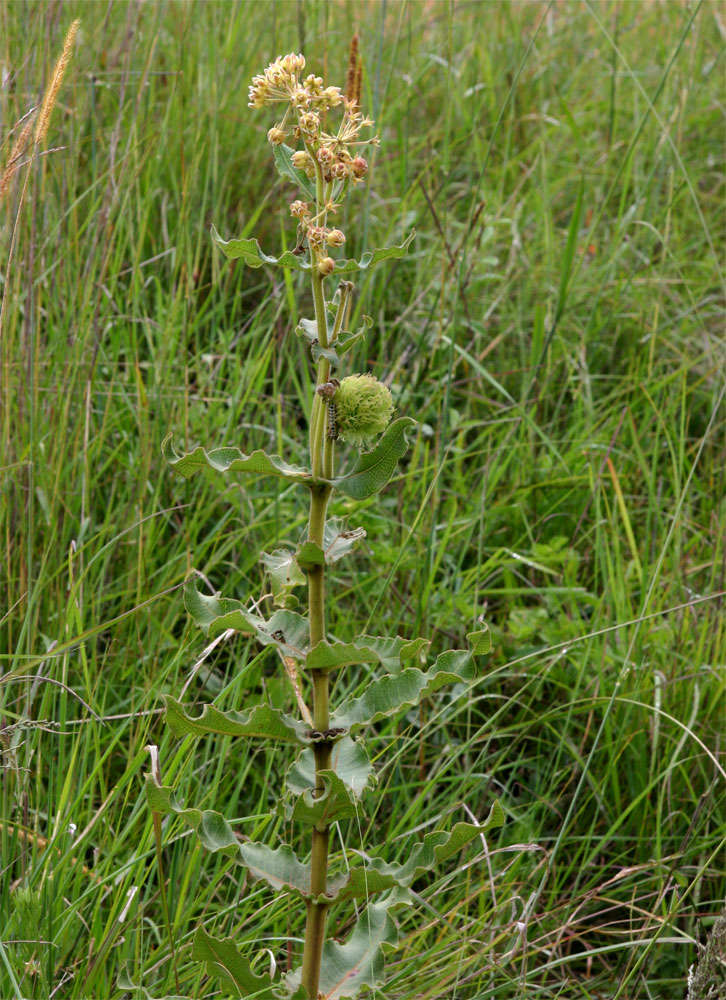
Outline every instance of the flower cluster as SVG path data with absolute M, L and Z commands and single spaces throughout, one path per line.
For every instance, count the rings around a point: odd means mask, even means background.
M 362 181 L 368 173 L 368 162 L 361 153 L 361 147 L 379 144 L 376 136 L 363 137 L 363 130 L 373 127 L 374 122 L 359 111 L 361 66 L 355 48 L 355 72 L 344 97 L 339 87 L 325 86 L 322 78 L 311 74 L 304 76 L 305 60 L 302 55 L 291 53 L 277 58 L 260 74 L 253 78 L 249 92 L 249 107 L 257 108 L 276 103 L 287 104 L 282 119 L 267 132 L 268 141 L 274 146 L 280 146 L 289 141 L 300 148 L 290 150 L 292 166 L 315 183 L 316 197 L 315 204 L 295 199 L 290 206 L 290 212 L 298 221 L 298 239 L 306 239 L 319 273 L 326 275 L 333 272 L 336 263 L 327 253 L 326 247 L 342 247 L 346 237 L 340 229 L 327 227 L 327 216 L 337 210 L 337 200 L 345 185 Z M 328 123 L 328 112 L 342 106 L 337 130 Z
M 301 74 L 305 67 L 304 55 L 291 53 L 274 60 L 262 73 L 255 76 L 250 86 L 248 107 L 259 108 L 267 104 L 290 102 L 293 107 L 305 113 L 312 114 L 337 106 L 344 100 L 339 87 L 324 87 L 322 78 L 310 74 L 303 80 Z

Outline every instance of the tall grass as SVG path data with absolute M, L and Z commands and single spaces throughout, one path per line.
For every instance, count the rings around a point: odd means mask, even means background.
M 307 372 L 294 330 L 297 277 L 280 278 L 273 295 L 258 273 L 219 264 L 207 234 L 212 216 L 229 236 L 260 232 L 268 249 L 295 238 L 278 227 L 282 183 L 270 194 L 263 126 L 244 109 L 246 82 L 271 56 L 302 46 L 312 63 L 331 67 L 357 25 L 365 62 L 364 103 L 382 123 L 384 141 L 358 231 L 373 246 L 419 231 L 412 257 L 363 281 L 357 307 L 376 321 L 369 351 L 378 377 L 390 380 L 399 409 L 420 419 L 419 435 L 395 485 L 358 517 L 374 541 L 358 558 L 357 616 L 379 628 L 459 642 L 483 611 L 497 640 L 488 671 L 463 701 L 436 696 L 399 731 L 398 755 L 383 768 L 376 813 L 359 819 L 362 844 L 389 842 L 391 861 L 424 822 L 481 815 L 495 792 L 509 815 L 505 829 L 443 877 L 416 885 L 422 909 L 401 921 L 404 946 L 387 968 L 386 998 L 672 998 L 684 996 L 687 971 L 724 904 L 724 458 L 722 16 L 714 4 L 306 3 L 11 4 L 0 7 L 0 163 L 5 163 L 28 109 L 38 104 L 71 20 L 82 18 L 77 47 L 18 217 L 22 172 L 2 205 L 0 592 L 2 763 L 0 996 L 81 998 L 118 995 L 121 969 L 156 996 L 175 990 L 150 820 L 141 791 L 147 743 L 159 743 L 164 780 L 236 819 L 240 836 L 270 840 L 284 830 L 272 811 L 273 763 L 238 742 L 209 739 L 194 751 L 166 736 L 158 714 L 163 691 L 238 707 L 240 670 L 277 705 L 286 695 L 267 658 L 238 637 L 207 654 L 182 613 L 180 587 L 193 559 L 213 584 L 259 597 L 264 580 L 253 553 L 304 530 L 294 498 L 266 479 L 234 487 L 231 508 L 207 485 L 178 482 L 159 462 L 159 442 L 170 428 L 187 440 L 271 446 L 296 462 L 299 443 L 282 432 Z M 298 917 L 255 885 L 238 893 L 227 862 L 211 858 L 175 824 L 165 827 L 164 867 L 182 994 L 204 997 L 206 987 L 187 945 L 202 912 L 224 934 L 263 939 L 280 964 L 293 960 L 280 943 L 301 935 Z M 330 629 L 346 639 L 350 600 L 342 573 Z M 17 221 L 15 258 L 5 265 Z

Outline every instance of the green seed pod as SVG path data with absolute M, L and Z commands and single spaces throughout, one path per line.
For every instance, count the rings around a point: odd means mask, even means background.
M 373 376 L 366 374 L 356 374 L 343 379 L 334 396 L 335 418 L 337 434 L 344 440 L 358 447 L 364 446 L 368 442 L 382 433 L 390 421 L 394 408 L 390 390 Z

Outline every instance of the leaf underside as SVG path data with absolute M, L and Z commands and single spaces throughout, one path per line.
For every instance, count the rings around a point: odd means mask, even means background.
M 345 475 L 332 480 L 333 485 L 341 492 L 354 499 L 360 500 L 368 498 L 378 492 L 388 483 L 396 468 L 398 461 L 404 454 L 408 447 L 406 432 L 416 423 L 411 417 L 400 417 L 392 422 L 381 437 L 373 450 L 360 456 L 353 470 Z
M 397 938 L 397 929 L 388 912 L 392 904 L 390 900 L 383 899 L 378 902 L 370 904 L 356 924 L 347 941 L 342 945 L 330 939 L 324 944 L 319 989 L 324 1000 L 341 1000 L 354 997 L 365 987 L 374 987 L 381 981 L 383 972 L 383 955 L 381 946 L 385 944 L 395 945 Z M 301 980 L 299 970 L 287 976 L 292 988 L 296 988 Z

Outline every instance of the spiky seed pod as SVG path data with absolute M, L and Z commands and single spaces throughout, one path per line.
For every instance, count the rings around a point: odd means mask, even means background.
M 338 436 L 357 447 L 362 447 L 382 433 L 390 422 L 394 408 L 391 393 L 387 387 L 370 374 L 356 374 L 343 379 L 334 396 L 335 416 L 335 425 Z

